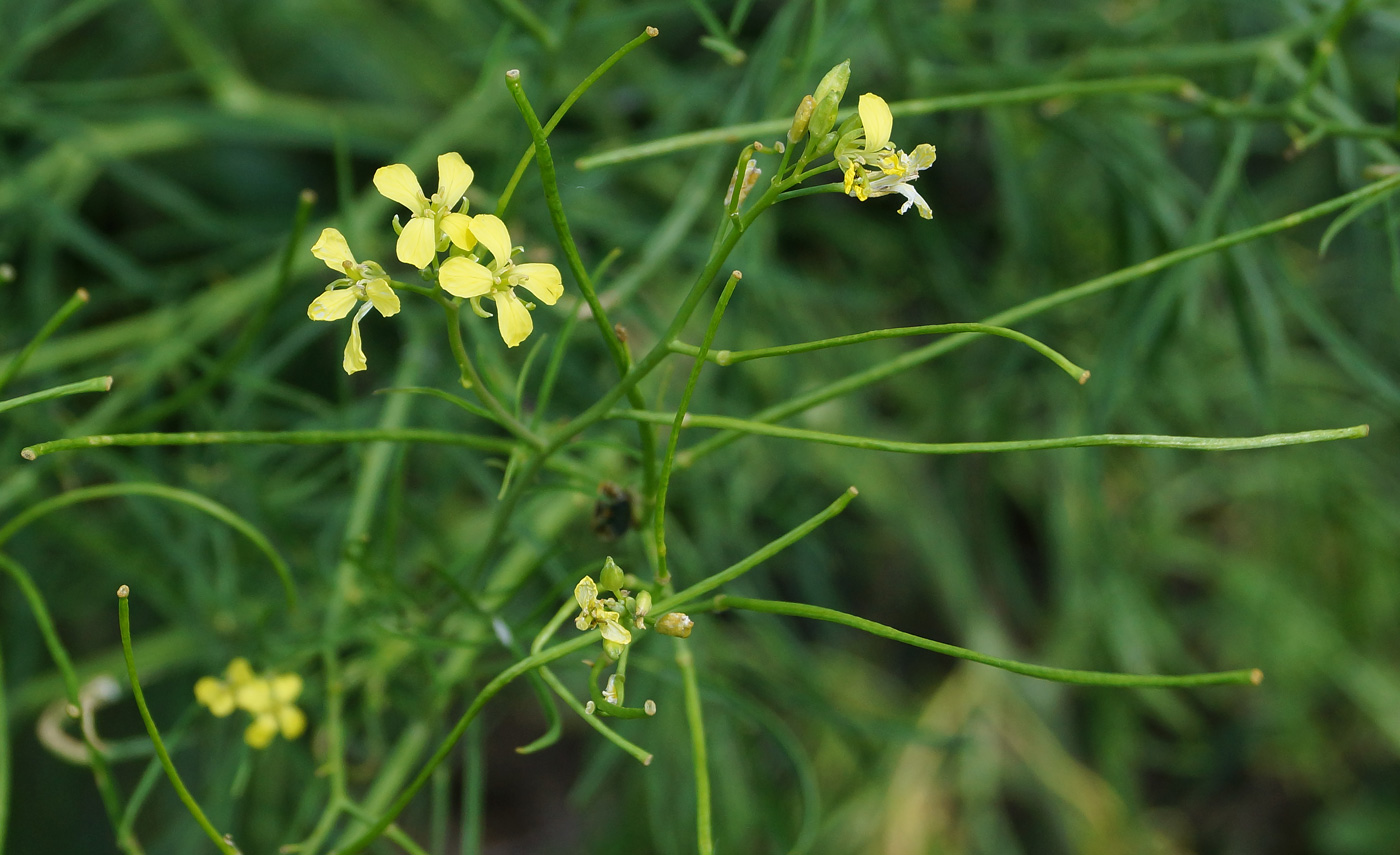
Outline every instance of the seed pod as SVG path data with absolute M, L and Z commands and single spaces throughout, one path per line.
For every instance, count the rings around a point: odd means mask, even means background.
M 693 620 L 686 614 L 673 612 L 665 615 L 656 622 L 655 629 L 658 633 L 669 636 L 681 638 L 690 637 L 694 624 Z

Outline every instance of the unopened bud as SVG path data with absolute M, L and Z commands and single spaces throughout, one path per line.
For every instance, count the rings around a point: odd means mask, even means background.
M 636 595 L 635 602 L 635 608 L 637 616 L 641 617 L 645 617 L 650 610 L 652 603 L 652 596 L 649 591 L 643 590 Z
M 625 645 L 605 639 L 602 644 L 605 657 L 610 661 L 617 661 L 621 656 L 625 649 Z
M 608 556 L 600 573 L 600 585 L 602 589 L 618 593 L 623 589 L 625 582 L 623 571 L 614 561 L 612 557 Z
M 812 97 L 815 103 L 814 109 L 809 125 L 809 132 L 814 137 L 819 138 L 829 132 L 834 125 L 839 106 L 850 78 L 849 59 L 831 69 L 822 79 Z
M 787 138 L 790 144 L 799 141 L 806 133 L 814 111 L 816 103 L 815 99 L 810 95 L 805 95 L 798 106 L 791 126 L 787 134 Z
M 693 620 L 683 613 L 668 613 L 658 620 L 655 625 L 655 630 L 661 634 L 674 637 L 683 638 L 690 637 L 694 624 Z

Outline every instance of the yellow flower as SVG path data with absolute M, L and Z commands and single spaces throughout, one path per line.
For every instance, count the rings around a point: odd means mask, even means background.
M 352 319 L 351 333 L 344 352 L 343 368 L 348 375 L 366 369 L 366 359 L 362 350 L 359 323 L 372 306 L 387 318 L 400 310 L 400 300 L 389 285 L 387 276 L 380 265 L 373 261 L 357 262 L 340 231 L 327 227 L 312 249 L 312 253 L 331 269 L 344 274 L 343 278 L 335 280 L 308 307 L 308 318 L 318 321 L 334 321 L 345 317 L 358 302 L 365 302 Z
M 912 206 L 917 206 L 921 218 L 932 219 L 932 211 L 924 199 L 911 185 L 922 170 L 927 168 L 936 160 L 936 149 L 930 144 L 919 144 L 912 154 L 896 149 L 890 139 L 892 115 L 885 101 L 871 92 L 861 96 L 859 104 L 860 127 L 845 134 L 837 144 L 834 157 L 844 172 L 844 191 L 864 202 L 869 198 L 893 194 L 903 195 L 906 200 L 899 210 L 902 215 Z
M 394 164 L 377 169 L 372 182 L 382 195 L 405 206 L 413 213 L 410 219 L 402 228 L 396 246 L 396 253 L 399 260 L 422 269 L 427 267 L 440 249 L 446 249 L 444 237 L 464 250 L 471 250 L 476 242 L 471 230 L 472 219 L 463 212 L 451 212 L 461 201 L 466 209 L 464 194 L 474 178 L 473 171 L 455 151 L 438 156 L 439 181 L 436 193 L 430 197 L 425 195 L 414 172 L 406 164 Z
M 631 642 L 631 633 L 620 624 L 620 613 L 605 609 L 605 603 L 612 604 L 612 600 L 602 601 L 597 598 L 598 588 L 590 576 L 585 576 L 576 586 L 574 594 L 582 612 L 576 617 L 575 625 L 581 632 L 596 627 L 600 628 L 604 640 L 623 646 Z
M 194 694 L 199 703 L 207 707 L 216 717 L 224 717 L 232 713 L 237 707 L 236 697 L 239 690 L 256 679 L 248 661 L 241 656 L 232 660 L 226 670 L 224 679 L 209 676 L 201 677 L 194 686 Z
M 279 732 L 288 740 L 296 739 L 304 732 L 306 725 L 306 715 L 293 704 L 301 692 L 303 685 L 302 678 L 294 673 L 284 673 L 256 680 L 241 687 L 236 696 L 238 706 L 253 714 L 254 718 L 245 731 L 244 737 L 247 744 L 256 749 L 265 748 Z
M 470 298 L 477 307 L 479 298 L 489 296 L 495 303 L 500 334 L 508 347 L 516 347 L 530 335 L 533 325 L 528 306 L 514 292 L 515 286 L 523 287 L 546 305 L 553 305 L 563 293 L 561 274 L 554 265 L 546 263 L 515 263 L 511 261 L 512 245 L 505 223 L 493 215 L 481 214 L 473 219 L 471 229 L 477 240 L 491 252 L 493 259 L 489 267 L 463 257 L 454 257 L 444 261 L 439 270 L 439 283 L 444 291 L 459 297 Z

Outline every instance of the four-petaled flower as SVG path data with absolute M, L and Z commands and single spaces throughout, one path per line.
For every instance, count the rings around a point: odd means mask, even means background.
M 598 588 L 590 576 L 585 576 L 577 585 L 574 592 L 575 598 L 581 609 L 581 613 L 576 617 L 575 624 L 579 630 L 584 631 L 597 627 L 601 630 L 603 639 L 621 645 L 626 645 L 632 640 L 630 632 L 620 624 L 620 613 L 605 608 L 605 602 L 597 598 Z
M 834 156 L 844 173 L 844 191 L 864 202 L 869 198 L 893 194 L 903 195 L 906 200 L 899 210 L 902 215 L 912 206 L 917 206 L 921 218 L 932 219 L 932 211 L 924 199 L 911 185 L 922 170 L 928 168 L 936 158 L 936 149 L 930 144 L 919 144 L 912 154 L 896 149 L 890 139 L 893 115 L 885 101 L 871 92 L 861 96 L 859 104 L 860 127 L 846 133 L 837 143 Z
M 508 347 L 515 347 L 527 338 L 533 329 L 529 308 L 514 292 L 515 286 L 523 287 L 546 305 L 553 305 L 563 293 L 561 274 L 554 265 L 546 263 L 515 263 L 511 261 L 513 247 L 505 224 L 494 215 L 482 214 L 473 218 L 471 229 L 477 240 L 491 252 L 493 259 L 489 267 L 461 256 L 447 259 L 439 268 L 439 285 L 449 294 L 470 299 L 479 307 L 478 298 L 489 297 L 495 302 L 500 334 Z
M 265 748 L 279 732 L 290 741 L 305 732 L 306 716 L 294 703 L 303 688 L 302 678 L 293 672 L 258 678 L 245 658 L 240 657 L 232 660 L 226 670 L 224 679 L 208 676 L 199 679 L 193 688 L 196 699 L 216 716 L 224 717 L 241 708 L 254 717 L 245 731 L 244 739 L 253 749 Z
M 473 180 L 474 173 L 457 152 L 448 152 L 437 158 L 439 181 L 436 193 L 430 197 L 426 196 L 414 172 L 406 164 L 394 164 L 378 169 L 373 178 L 374 185 L 382 195 L 405 206 L 412 212 L 412 216 L 402 228 L 396 244 L 396 253 L 399 260 L 421 269 L 426 268 L 440 249 L 446 249 L 444 237 L 464 250 L 471 250 L 476 242 L 472 232 L 472 218 L 463 212 L 453 212 Z
M 334 321 L 345 317 L 358 302 L 365 302 L 352 319 L 351 333 L 344 352 L 343 368 L 348 375 L 365 369 L 367 363 L 362 349 L 359 323 L 372 306 L 387 318 L 400 310 L 400 301 L 388 283 L 388 278 L 382 267 L 373 261 L 357 262 L 340 232 L 333 228 L 326 228 L 312 249 L 312 253 L 331 269 L 344 274 L 343 278 L 334 281 L 308 306 L 308 318 L 318 321 Z

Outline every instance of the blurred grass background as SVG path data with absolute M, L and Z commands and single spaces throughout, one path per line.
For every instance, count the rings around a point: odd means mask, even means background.
M 320 808 L 316 635 L 363 447 L 107 449 L 20 461 L 21 446 L 62 436 L 129 430 L 298 429 L 373 425 L 390 385 L 456 385 L 433 308 L 407 301 L 403 316 L 364 324 L 370 371 L 347 380 L 338 369 L 344 332 L 304 319 L 326 271 L 300 246 L 289 288 L 276 293 L 274 269 L 303 187 L 320 197 L 304 242 L 334 224 L 369 258 L 390 258 L 389 204 L 368 186 L 376 166 L 406 161 L 429 183 L 435 154 L 457 149 L 476 170 L 472 211 L 489 210 L 529 139 L 501 79 L 519 67 L 537 109 L 547 113 L 598 61 L 649 24 L 662 32 L 593 87 L 551 137 L 566 205 L 587 264 L 622 251 L 602 285 L 638 351 L 654 341 L 705 255 L 735 151 L 719 146 L 582 171 L 575 158 L 687 131 L 786 115 L 832 63 L 852 59 L 852 96 L 875 90 L 889 101 L 1068 80 L 1176 73 L 1221 98 L 1281 101 L 1297 88 L 1335 3 L 1294 0 L 962 0 L 890 2 L 522 0 L 556 45 L 506 1 L 11 0 L 0 12 L 0 255 L 18 274 L 1 292 L 0 343 L 12 353 L 80 286 L 93 300 L 27 367 L 13 393 L 110 372 L 114 390 L 6 413 L 0 514 L 81 485 L 144 480 L 197 490 L 248 517 L 289 557 L 305 606 L 289 614 L 264 559 L 228 530 L 189 509 L 139 498 L 83 504 L 40 520 L 5 546 L 36 575 L 70 650 L 89 675 L 120 661 L 112 590 L 132 584 L 137 653 L 157 720 L 176 734 L 175 761 L 214 820 L 254 853 L 305 837 Z M 801 426 L 909 440 L 1011 439 L 1102 432 L 1243 435 L 1371 423 L 1366 441 L 1219 455 L 1120 448 L 924 459 L 748 438 L 701 458 L 672 485 L 671 560 L 682 585 L 742 557 L 856 484 L 862 495 L 842 517 L 745 579 L 738 591 L 823 604 L 983 651 L 1064 667 L 1172 672 L 1261 666 L 1260 689 L 1120 691 L 1048 685 L 946 660 L 843 629 L 756 615 L 703 616 L 693 639 L 707 704 L 720 852 L 925 852 L 1384 853 L 1400 841 L 1400 465 L 1394 438 L 1400 403 L 1400 210 L 1382 204 L 1318 253 L 1319 223 L 1176 268 L 1019 325 L 1094 371 L 1082 389 L 1024 348 L 989 338 L 794 419 Z M 784 204 L 757 223 L 731 261 L 745 273 L 715 346 L 760 347 L 905 324 L 968 321 L 1167 251 L 1289 213 L 1360 186 L 1366 165 L 1398 161 L 1389 141 L 1328 138 L 1298 152 L 1284 123 L 1219 120 L 1171 98 L 1135 95 L 955 111 L 896 120 L 895 141 L 936 143 L 940 159 L 918 182 L 936 218 L 896 217 L 891 200 L 819 196 Z M 531 693 L 518 687 L 492 705 L 459 757 L 400 820 L 431 852 L 692 851 L 694 805 L 679 684 L 658 644 L 634 658 L 633 698 L 655 697 L 663 714 L 619 728 L 657 756 L 643 769 L 566 715 L 565 741 L 537 755 L 514 754 L 545 727 Z M 499 485 L 501 461 L 458 448 L 402 448 L 366 544 L 347 656 L 353 787 L 402 757 L 404 731 L 434 745 L 473 690 L 512 659 L 504 650 L 445 631 L 461 609 L 444 579 L 471 564 Z M 0 633 L 13 765 L 7 852 L 115 852 L 90 775 L 43 750 L 33 723 L 62 690 L 22 597 L 0 585 Z M 512 533 L 524 584 L 500 615 L 526 638 L 607 553 L 631 570 L 646 566 L 636 535 L 605 545 L 588 530 L 594 483 L 537 492 Z M 252 753 L 235 725 L 195 708 L 190 686 L 237 655 L 306 674 L 310 736 Z M 705 371 L 693 409 L 742 416 L 918 345 L 897 340 Z M 1318 104 L 1393 126 L 1400 16 L 1392 2 L 1362 2 L 1320 84 Z M 135 824 L 149 853 L 205 851 L 207 844 L 162 779 Z M 580 411 L 614 376 L 602 347 L 580 334 L 546 418 Z M 508 218 L 517 242 L 548 252 L 550 225 L 532 172 Z M 599 475 L 636 487 L 626 424 L 595 431 Z M 101 714 L 99 732 L 139 754 L 141 726 L 128 697 Z M 469 322 L 486 371 L 506 385 L 523 360 Z M 459 412 L 415 398 L 409 424 L 461 428 Z M 465 643 L 481 647 L 465 681 L 441 677 L 442 657 Z M 127 793 L 147 769 L 140 755 L 115 767 Z M 558 335 L 567 313 L 540 309 L 536 334 Z M 674 407 L 681 378 L 645 390 Z M 581 688 L 583 668 L 559 666 Z

